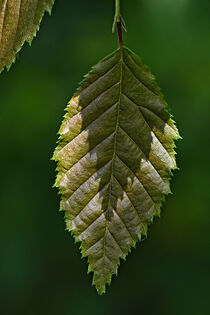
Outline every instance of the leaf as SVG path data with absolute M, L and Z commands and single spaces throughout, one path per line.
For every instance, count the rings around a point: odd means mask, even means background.
M 160 214 L 160 207 L 165 195 L 170 192 L 169 181 L 172 169 L 176 168 L 174 145 L 174 140 L 179 138 L 178 132 L 166 108 L 166 104 L 154 77 L 142 63 L 141 59 L 125 47 L 119 49 L 96 65 L 86 77 L 78 90 L 68 105 L 66 115 L 59 132 L 60 136 L 59 144 L 54 153 L 54 158 L 58 163 L 57 168 L 58 172 L 56 184 L 62 194 L 61 209 L 65 211 L 67 229 L 73 233 L 75 240 L 81 242 L 82 257 L 88 256 L 89 270 L 94 273 L 93 282 L 99 294 L 104 293 L 106 284 L 110 284 L 112 275 L 117 273 L 120 258 L 124 259 L 130 250 L 142 236 L 147 234 L 147 228 L 155 216 Z
M 6 65 L 8 69 L 15 60 L 15 56 L 21 48 L 25 41 L 31 42 L 36 33 L 39 28 L 39 25 L 45 11 L 51 12 L 52 7 L 54 3 L 54 0 L 0 0 L 0 73 Z

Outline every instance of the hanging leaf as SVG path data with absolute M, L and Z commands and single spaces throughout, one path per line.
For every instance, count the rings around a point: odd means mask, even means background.
M 0 73 L 6 65 L 8 69 L 13 62 L 14 62 L 16 54 L 21 48 L 25 41 L 31 42 L 37 31 L 39 29 L 39 25 L 45 11 L 51 12 L 54 0 L 0 0 Z
M 104 293 L 106 284 L 111 282 L 112 274 L 116 274 L 120 259 L 124 259 L 130 250 L 142 236 L 147 234 L 147 228 L 155 216 L 160 214 L 160 207 L 165 195 L 170 192 L 169 181 L 172 169 L 176 168 L 174 145 L 174 140 L 179 138 L 178 132 L 166 108 L 166 104 L 154 77 L 142 63 L 141 59 L 125 47 L 121 47 L 94 67 L 81 84 L 79 89 L 71 100 L 67 107 L 67 113 L 59 131 L 60 137 L 59 144 L 54 154 L 54 158 L 58 163 L 57 168 L 58 172 L 56 184 L 62 194 L 61 209 L 65 211 L 67 229 L 73 233 L 75 240 L 81 242 L 82 257 L 88 256 L 89 270 L 94 273 L 93 283 L 100 294 Z

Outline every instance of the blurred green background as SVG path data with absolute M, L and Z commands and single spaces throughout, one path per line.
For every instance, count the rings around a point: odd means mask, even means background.
M 123 15 L 127 23 L 128 32 L 124 37 L 127 46 L 140 55 L 156 76 L 165 96 L 183 139 L 177 143 L 177 158 L 180 171 L 176 171 L 172 184 L 173 195 L 168 196 L 162 210 L 161 219 L 156 219 L 146 240 L 138 245 L 121 265 L 118 277 L 114 277 L 106 295 L 98 296 L 91 284 L 92 275 L 87 275 L 86 259 L 81 260 L 79 251 L 70 234 L 65 231 L 63 213 L 59 213 L 59 200 L 56 189 L 52 188 L 55 176 L 55 163 L 50 161 L 57 139 L 57 133 L 66 105 L 84 74 L 99 60 L 114 50 L 117 45 L 116 35 L 110 34 L 114 12 L 114 0 L 71 1 L 67 0 L 56 0 L 51 17 L 46 15 L 42 23 L 41 28 L 31 47 L 25 45 L 16 63 L 7 74 L 5 70 L 0 76 L 0 96 L 1 112 L 0 116 L 1 170 L 0 205 L 1 209 L 0 220 L 0 313 L 6 315 L 45 315 L 78 315 L 82 314 L 119 315 L 137 314 L 150 315 L 202 315 L 209 314 L 210 304 L 210 235 L 209 231 L 210 213 L 210 173 L 209 169 L 210 151 L 210 0 L 142 0 L 122 1 Z

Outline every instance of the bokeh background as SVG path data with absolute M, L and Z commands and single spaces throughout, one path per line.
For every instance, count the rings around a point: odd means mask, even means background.
M 79 315 L 83 314 L 118 315 L 138 314 L 145 315 L 208 315 L 210 307 L 210 234 L 209 230 L 210 212 L 210 0 L 142 0 L 122 1 L 123 15 L 127 23 L 128 32 L 124 37 L 127 46 L 140 55 L 156 76 L 165 96 L 183 139 L 177 143 L 177 160 L 180 171 L 176 171 L 172 184 L 173 195 L 168 196 L 162 210 L 161 219 L 156 219 L 146 240 L 138 245 L 121 265 L 118 276 L 113 278 L 112 285 L 108 289 L 106 295 L 98 296 L 91 284 L 92 275 L 87 275 L 86 259 L 81 260 L 80 253 L 71 236 L 65 229 L 63 214 L 58 211 L 59 199 L 56 189 L 52 188 L 55 176 L 55 163 L 50 161 L 57 139 L 57 133 L 66 105 L 84 74 L 99 60 L 114 50 L 117 45 L 116 35 L 111 35 L 111 29 L 114 11 L 114 0 L 99 1 L 97 0 L 85 1 L 56 0 L 51 17 L 46 15 L 42 23 L 41 28 L 31 47 L 25 45 L 16 63 L 7 74 L 5 70 L 0 76 L 0 140 L 1 146 L 0 163 L 1 167 L 0 198 L 0 313 L 6 315 Z

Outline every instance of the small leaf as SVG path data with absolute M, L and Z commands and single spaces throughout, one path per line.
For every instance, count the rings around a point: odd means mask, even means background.
M 6 65 L 9 68 L 14 61 L 17 53 L 21 48 L 25 41 L 31 42 L 36 33 L 39 28 L 39 25 L 45 11 L 51 12 L 52 7 L 54 3 L 54 0 L 0 0 L 0 73 Z
M 58 163 L 57 168 L 58 172 L 56 184 L 62 194 L 61 209 L 65 211 L 67 229 L 73 233 L 75 240 L 81 242 L 82 257 L 87 256 L 89 264 L 89 271 L 94 272 L 93 283 L 100 294 L 104 293 L 106 284 L 110 284 L 112 275 L 117 273 L 120 258 L 124 259 L 133 246 L 142 236 L 147 234 L 147 228 L 155 216 L 160 214 L 160 207 L 165 195 L 170 192 L 169 181 L 172 169 L 176 168 L 174 145 L 174 140 L 179 138 L 178 132 L 166 108 L 166 104 L 154 77 L 142 63 L 139 57 L 123 46 L 95 66 L 82 83 L 80 87 L 68 105 L 66 115 L 59 132 L 60 136 L 59 144 L 54 154 L 54 158 Z

